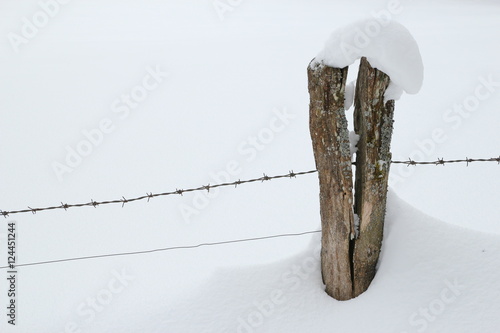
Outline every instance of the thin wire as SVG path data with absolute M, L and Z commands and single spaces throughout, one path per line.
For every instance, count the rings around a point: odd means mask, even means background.
M 317 230 L 313 231 L 309 231 L 297 233 L 291 233 L 274 235 L 250 238 L 234 240 L 206 243 L 202 243 L 195 245 L 179 246 L 160 248 L 148 250 L 130 252 L 126 252 L 110 254 L 106 254 L 90 256 L 78 257 L 61 259 L 35 262 L 15 265 L 15 267 L 21 267 L 41 265 L 84 260 L 111 257 L 145 254 L 175 250 L 186 249 L 191 249 L 208 246 L 213 246 L 255 241 L 271 239 L 275 238 L 300 236 L 308 234 L 318 233 L 322 230 Z M 0 269 L 7 269 L 11 266 L 0 266 Z
M 0 215 L 2 215 L 6 218 L 10 215 L 30 212 L 34 214 L 40 211 L 74 208 L 79 207 L 87 207 L 91 206 L 95 208 L 100 205 L 117 204 L 121 204 L 123 208 L 125 204 L 131 202 L 145 200 L 149 201 L 154 197 L 174 195 L 182 195 L 185 193 L 197 191 L 209 191 L 214 188 L 230 186 L 236 186 L 243 184 L 257 182 L 262 182 L 280 178 L 294 178 L 297 176 L 315 173 L 318 171 L 316 170 L 309 170 L 311 171 L 295 172 L 291 171 L 287 174 L 272 176 L 268 176 L 264 173 L 262 177 L 246 180 L 239 180 L 232 182 L 210 185 L 210 184 L 194 188 L 184 189 L 176 189 L 175 191 L 159 193 L 147 193 L 145 195 L 129 199 L 124 198 L 123 195 L 121 199 L 102 201 L 94 201 L 92 198 L 90 202 L 85 203 L 69 204 L 61 202 L 61 205 L 38 208 L 33 208 L 28 205 L 28 209 L 8 211 L 0 210 Z M 474 159 L 467 158 L 462 160 L 449 160 L 439 159 L 435 161 L 414 161 L 410 158 L 406 161 L 390 161 L 391 164 L 406 164 L 407 166 L 424 165 L 442 165 L 456 163 L 467 163 L 467 167 L 471 162 L 496 162 L 500 165 L 500 156 L 498 157 Z

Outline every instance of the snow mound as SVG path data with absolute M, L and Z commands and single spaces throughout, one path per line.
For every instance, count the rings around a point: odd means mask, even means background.
M 388 211 L 383 245 L 377 274 L 368 290 L 357 298 L 343 302 L 334 300 L 325 294 L 320 271 L 320 235 L 314 237 L 309 248 L 301 254 L 275 264 L 244 268 L 240 267 L 221 269 L 189 297 L 166 309 L 159 309 L 157 315 L 166 314 L 164 326 L 156 328 L 155 332 L 185 332 L 200 333 L 231 332 L 244 333 L 271 332 L 275 333 L 378 332 L 408 333 L 419 332 L 498 332 L 500 304 L 499 267 L 500 237 L 464 229 L 433 219 L 405 203 L 390 192 L 388 199 Z
M 423 64 L 417 43 L 408 30 L 399 23 L 392 21 L 379 22 L 373 18 L 369 18 L 351 24 L 335 30 L 327 41 L 323 50 L 316 57 L 312 65 L 322 63 L 331 67 L 342 68 L 348 66 L 361 57 L 366 57 L 371 65 L 389 75 L 393 83 L 408 93 L 415 94 L 420 90 L 423 82 Z

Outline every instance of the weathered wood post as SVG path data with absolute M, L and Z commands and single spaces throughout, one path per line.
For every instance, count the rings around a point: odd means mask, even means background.
M 389 83 L 389 77 L 382 72 L 372 68 L 366 59 L 362 57 L 355 95 L 355 130 L 359 137 L 356 165 L 356 202 L 353 201 L 352 167 L 348 129 L 344 106 L 346 80 L 348 68 L 332 68 L 314 60 L 308 65 L 308 85 L 310 97 L 310 130 L 320 187 L 320 209 L 322 224 L 322 240 L 321 263 L 323 280 L 328 294 L 338 300 L 347 300 L 357 296 L 366 290 L 374 277 L 382 241 L 389 167 L 391 156 L 389 149 L 392 132 L 394 101 L 384 102 L 384 95 Z M 359 232 L 356 236 L 354 213 L 359 216 Z
M 352 167 L 351 162 L 350 146 L 344 107 L 345 85 L 348 71 L 347 67 L 342 69 L 330 67 L 312 61 L 308 67 L 308 82 L 310 97 L 310 129 L 316 165 L 319 172 L 320 194 L 320 211 L 322 223 L 322 240 L 321 263 L 323 279 L 328 294 L 338 300 L 347 300 L 353 298 L 352 268 L 350 250 L 351 235 L 354 235 Z
M 354 128 L 359 137 L 357 145 L 356 162 L 355 200 L 354 212 L 359 218 L 359 236 L 355 241 L 353 261 L 354 265 L 354 298 L 366 291 L 375 275 L 377 263 L 382 243 L 390 163 L 391 159 L 390 146 L 393 128 L 394 100 L 384 101 L 384 95 L 390 81 L 389 75 L 371 67 L 366 58 L 362 57 L 360 64 L 355 93 Z

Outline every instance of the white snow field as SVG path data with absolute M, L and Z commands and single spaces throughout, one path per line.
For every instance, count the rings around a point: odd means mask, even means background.
M 389 18 L 405 27 L 419 48 L 425 75 L 418 94 L 403 94 L 396 104 L 392 151 L 394 160 L 424 160 L 496 157 L 500 154 L 500 61 L 500 3 L 492 0 L 289 1 L 75 0 L 1 0 L 0 5 L 0 157 L 0 210 L 7 211 L 36 207 L 124 198 L 249 178 L 315 169 L 308 125 L 307 65 L 322 49 L 334 31 L 364 19 L 374 31 Z M 499 164 L 478 163 L 437 166 L 392 165 L 384 242 L 377 274 L 367 293 L 342 303 L 324 294 L 318 263 L 319 233 L 219 245 L 17 267 L 16 302 L 16 326 L 8 324 L 8 269 L 0 268 L 0 333 L 185 332 L 189 333 L 328 332 L 490 332 L 500 331 L 500 251 Z M 16 263 L 23 264 L 97 255 L 140 251 L 320 230 L 318 175 L 309 175 L 191 193 L 129 203 L 10 215 L 0 226 L 0 267 L 7 266 L 7 224 L 16 221 Z M 400 94 L 404 85 L 399 83 L 392 88 L 391 97 Z M 355 79 L 357 62 L 350 66 L 349 82 Z M 419 90 L 410 83 L 409 93 Z M 409 69 L 418 72 L 419 63 Z

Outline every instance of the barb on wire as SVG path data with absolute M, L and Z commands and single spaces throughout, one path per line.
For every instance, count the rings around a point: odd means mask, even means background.
M 444 160 L 444 158 L 439 158 L 435 161 L 419 161 L 421 162 L 414 161 L 410 158 L 406 161 L 391 161 L 391 164 L 406 164 L 407 166 L 414 165 L 441 165 L 457 163 L 465 163 L 468 167 L 469 163 L 476 162 L 496 162 L 500 165 L 500 155 L 499 157 L 487 158 L 475 159 L 465 158 L 467 159 L 448 160 Z
M 144 200 L 148 202 L 155 197 L 174 195 L 183 195 L 184 193 L 198 191 L 209 191 L 214 188 L 232 186 L 236 187 L 242 184 L 268 181 L 273 179 L 286 178 L 296 178 L 297 176 L 315 173 L 318 170 L 312 170 L 300 172 L 295 172 L 292 170 L 286 174 L 270 176 L 264 173 L 262 177 L 245 180 L 239 180 L 232 182 L 216 184 L 213 185 L 209 184 L 194 188 L 184 189 L 177 189 L 171 192 L 154 193 L 150 192 L 143 196 L 136 197 L 131 199 L 122 198 L 114 200 L 102 201 L 94 201 L 92 198 L 91 201 L 86 203 L 70 204 L 61 202 L 61 205 L 37 208 L 28 207 L 27 209 L 7 211 L 0 210 L 0 214 L 6 218 L 10 215 L 31 212 L 33 215 L 40 211 L 62 209 L 66 210 L 70 208 L 94 206 L 92 207 L 96 208 L 101 205 L 116 204 L 121 204 L 123 208 L 126 203 Z M 391 164 L 406 164 L 407 166 L 424 165 L 442 165 L 456 163 L 466 163 L 468 165 L 473 162 L 496 162 L 500 165 L 500 155 L 499 157 L 475 159 L 468 158 L 461 160 L 445 160 L 441 158 L 435 161 L 414 161 L 410 158 L 405 161 L 390 161 Z
M 171 192 L 155 193 L 150 192 L 145 195 L 130 199 L 126 199 L 123 195 L 120 199 L 104 201 L 94 201 L 92 198 L 90 202 L 75 204 L 61 203 L 61 205 L 47 207 L 22 209 L 23 210 L 6 211 L 0 210 L 0 215 L 7 217 L 12 214 L 16 214 L 30 212 L 34 214 L 40 211 L 62 209 L 66 210 L 71 208 L 91 206 L 96 208 L 101 205 L 116 204 L 121 204 L 122 208 L 127 203 L 135 201 L 146 200 L 149 202 L 152 198 L 156 197 L 174 195 L 183 195 L 184 193 L 198 191 L 209 191 L 214 188 L 230 186 L 234 185 L 235 186 L 248 183 L 268 181 L 272 179 L 285 178 L 292 178 L 298 175 L 303 175 L 317 172 L 315 170 L 308 171 L 295 173 L 291 172 L 287 174 L 274 176 L 268 176 L 265 174 L 261 177 L 252 179 L 235 181 L 235 182 L 210 185 L 210 184 L 201 186 L 196 188 L 182 189 L 177 189 Z

